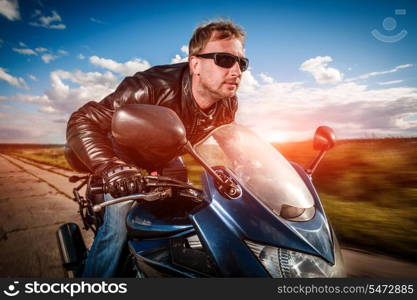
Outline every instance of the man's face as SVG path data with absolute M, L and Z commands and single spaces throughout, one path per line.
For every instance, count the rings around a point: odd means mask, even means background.
M 196 59 L 194 71 L 194 76 L 197 76 L 197 82 L 200 86 L 198 87 L 213 98 L 219 100 L 235 96 L 240 83 L 242 74 L 238 62 L 237 62 L 230 68 L 226 68 L 216 65 L 213 59 L 201 58 L 199 57 L 194 59 Z M 242 41 L 235 38 L 227 38 L 229 39 L 215 40 L 210 40 L 199 54 L 220 52 L 232 54 L 239 57 L 244 57 Z

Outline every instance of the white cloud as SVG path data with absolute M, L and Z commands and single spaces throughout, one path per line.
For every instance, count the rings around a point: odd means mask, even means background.
M 49 104 L 50 102 L 49 98 L 45 95 L 38 96 L 34 95 L 26 94 L 17 94 L 8 98 L 11 100 L 21 102 L 36 104 Z
M 134 58 L 133 60 L 123 63 L 119 63 L 113 60 L 109 59 L 102 58 L 95 56 L 91 56 L 89 59 L 90 63 L 95 65 L 109 70 L 126 76 L 132 76 L 137 72 L 146 70 L 146 69 L 150 68 L 150 63 L 145 60 Z
M 56 70 L 50 73 L 50 87 L 42 95 L 18 94 L 7 98 L 7 100 L 36 104 L 40 106 L 38 110 L 40 112 L 50 114 L 59 114 L 63 116 L 68 116 L 73 112 L 84 104 L 89 101 L 99 101 L 105 96 L 113 92 L 116 87 L 119 80 L 114 74 L 108 71 L 103 73 L 97 72 L 84 72 L 77 70 L 73 72 L 69 72 L 62 70 Z M 71 86 L 66 82 L 70 82 L 74 85 Z
M 23 47 L 27 47 L 27 45 L 23 42 L 19 42 L 19 46 Z
M 171 64 L 175 64 L 179 63 L 186 62 L 188 61 L 188 57 L 182 57 L 178 54 L 176 54 L 174 58 L 171 59 Z
M 28 75 L 28 76 L 31 80 L 36 81 L 38 80 L 37 77 L 31 74 Z
M 34 49 L 36 50 L 36 52 L 33 50 L 29 48 L 13 48 L 13 51 L 23 55 L 33 55 L 37 56 L 38 54 L 41 55 L 41 58 L 43 62 L 47 64 L 56 59 L 64 55 L 69 55 L 68 51 L 61 49 L 57 51 L 58 56 L 52 53 L 54 52 L 49 50 L 46 48 L 42 47 L 38 47 Z M 21 47 L 22 46 L 24 45 L 23 43 L 19 43 Z
M 361 75 L 357 77 L 346 79 L 345 81 L 349 82 L 351 81 L 367 79 L 374 76 L 382 75 L 396 72 L 402 69 L 413 67 L 413 64 L 405 64 L 394 67 L 394 68 L 389 70 L 376 72 L 372 72 Z
M 41 26 L 44 27 L 52 29 L 57 29 L 61 30 L 66 28 L 66 25 L 64 24 L 51 24 L 53 25 L 45 26 Z
M 34 26 L 38 27 L 42 27 L 52 29 L 65 29 L 66 25 L 62 23 L 61 24 L 62 19 L 60 15 L 54 10 L 52 12 L 52 16 L 43 16 L 41 12 L 38 9 L 33 16 L 36 17 L 40 16 L 39 17 L 37 22 L 31 22 L 28 24 Z
M 406 130 L 410 129 L 417 128 L 417 113 L 415 112 L 411 112 L 413 113 L 405 113 L 401 116 L 402 117 L 395 120 L 395 125 L 402 129 Z
M 189 49 L 188 45 L 184 45 L 181 47 L 181 51 L 186 55 L 188 55 L 189 51 Z
M 271 77 L 263 73 L 260 73 L 259 75 L 264 83 L 271 84 L 274 82 L 274 79 Z
M 61 143 L 65 142 L 65 132 L 66 122 L 72 113 L 86 103 L 90 101 L 99 101 L 114 91 L 120 81 L 120 77 L 109 71 L 101 72 L 83 72 L 79 70 L 71 72 L 60 70 L 56 70 L 50 73 L 50 87 L 44 91 L 41 95 L 21 94 L 17 94 L 13 96 L 0 96 L 0 100 L 18 101 L 38 105 L 37 112 L 28 114 L 15 111 L 6 113 L 0 119 L 0 141 L 4 142 Z
M 63 80 L 68 80 L 81 86 L 85 87 L 92 86 L 96 86 L 113 87 L 116 81 L 117 81 L 117 77 L 113 73 L 109 72 L 102 73 L 98 72 L 83 72 L 79 70 L 72 72 L 65 71 L 61 70 L 56 70 L 51 73 L 50 77 L 52 85 L 53 86 L 57 84 L 60 85 Z
M 12 50 L 20 54 L 25 55 L 37 55 L 37 53 L 31 49 L 27 48 L 12 48 Z
M 183 45 L 181 48 L 181 52 L 183 52 L 184 56 L 183 58 L 181 55 L 182 54 L 176 54 L 174 58 L 171 59 L 171 64 L 174 64 L 183 62 L 187 62 L 188 60 L 188 54 L 189 50 L 187 45 Z
M 259 86 L 259 84 L 257 80 L 255 79 L 250 70 L 248 70 L 243 73 L 239 88 L 240 92 L 249 95 L 256 92 L 256 90 Z
M 40 52 L 44 52 L 48 51 L 48 49 L 43 47 L 39 47 L 35 48 L 35 51 Z
M 85 58 L 85 56 L 84 55 L 80 53 L 78 56 L 78 57 L 80 60 L 84 60 Z
M 45 63 L 47 64 L 52 61 L 56 59 L 58 57 L 54 55 L 47 53 L 49 54 L 45 54 L 41 56 L 41 58 L 44 62 Z
M 86 103 L 90 101 L 99 101 L 114 91 L 120 81 L 120 77 L 109 71 L 99 72 L 83 72 L 79 70 L 71 72 L 63 70 L 56 70 L 50 73 L 50 87 L 44 91 L 41 95 L 19 94 L 12 96 L 0 96 L 0 99 L 23 102 L 38 105 L 37 112 L 27 114 L 16 111 L 8 112 L 0 118 L 0 142 L 63 143 L 65 140 L 65 132 L 66 122 L 72 113 Z
M 310 73 L 319 84 L 331 83 L 335 84 L 341 81 L 344 75 L 338 70 L 327 66 L 329 62 L 331 62 L 334 60 L 329 56 L 317 56 L 317 57 L 309 59 L 302 63 L 299 69 L 302 71 Z
M 118 84 L 121 76 L 117 76 L 110 71 L 98 72 L 83 72 L 79 70 L 71 72 L 63 70 L 56 70 L 50 73 L 50 87 L 43 92 L 42 95 L 18 94 L 12 97 L 7 97 L 7 100 L 23 102 L 34 104 L 39 106 L 37 113 L 27 114 L 20 114 L 15 111 L 6 113 L 4 118 L 0 118 L 0 141 L 14 142 L 61 143 L 65 142 L 65 132 L 66 122 L 72 113 L 86 103 L 90 101 L 99 101 L 114 91 Z
M 23 89 L 28 89 L 28 87 L 24 79 L 20 77 L 15 77 L 9 74 L 8 74 L 6 69 L 0 67 L 0 80 L 2 80 L 13 86 Z
M 38 111 L 40 112 L 53 114 L 59 112 L 56 109 L 51 106 L 45 106 L 41 107 Z
M 403 82 L 403 80 L 392 80 L 394 81 L 379 82 L 376 83 L 379 85 L 388 85 L 395 84 Z
M 83 72 L 78 70 L 73 72 L 69 72 L 61 70 L 55 70 L 50 75 L 51 87 L 44 93 L 51 102 L 45 107 L 50 107 L 54 109 L 54 112 L 58 112 L 62 114 L 70 114 L 88 101 L 99 101 L 105 96 L 113 92 L 116 87 L 118 80 L 119 79 L 110 72 L 101 73 L 99 72 Z M 65 82 L 67 81 L 71 82 L 77 86 L 75 87 L 71 87 Z M 52 112 L 52 109 L 44 107 L 44 112 Z
M 19 5 L 17 0 L 0 0 L 0 13 L 8 19 L 12 21 L 19 20 L 20 18 Z

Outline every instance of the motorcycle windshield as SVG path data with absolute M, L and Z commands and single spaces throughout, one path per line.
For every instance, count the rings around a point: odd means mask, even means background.
M 271 144 L 266 142 L 260 138 L 249 129 L 235 123 L 222 126 L 212 131 L 206 138 L 195 145 L 195 150 L 208 165 L 212 167 L 217 166 L 223 166 L 228 168 L 237 178 L 240 184 L 254 195 L 257 199 L 265 204 L 279 215 L 284 204 L 285 205 L 305 209 L 314 207 L 314 200 L 310 192 L 298 174 L 286 159 Z

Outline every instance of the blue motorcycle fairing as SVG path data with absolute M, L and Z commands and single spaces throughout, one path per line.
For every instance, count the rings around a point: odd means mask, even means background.
M 234 227 L 228 218 L 218 211 L 220 208 L 213 204 L 216 200 L 213 200 L 212 204 L 191 216 L 196 229 L 200 234 L 200 240 L 206 249 L 211 255 L 224 277 L 269 277 L 269 275 L 259 262 L 255 256 L 244 243 L 238 233 L 233 231 Z
M 324 233 L 328 234 L 322 234 L 319 236 L 317 236 L 317 239 L 326 239 L 326 241 L 330 240 L 332 245 L 328 245 L 332 248 L 325 251 L 331 251 L 334 255 L 334 243 L 332 231 L 331 229 L 323 207 L 317 192 L 312 182 L 310 177 L 306 174 L 303 168 L 299 165 L 293 162 L 290 162 L 291 164 L 300 176 L 313 196 L 315 202 L 315 206 L 316 210 L 320 212 L 322 216 L 322 223 Z M 308 228 L 305 227 L 305 222 L 291 222 L 295 228 L 300 228 L 298 227 L 305 228 L 304 232 L 308 235 Z M 333 257 L 333 261 L 329 260 L 329 262 L 333 263 L 334 259 Z M 309 240 L 312 238 L 305 237 Z
M 258 243 L 307 253 L 321 257 L 333 264 L 334 258 L 333 244 L 329 228 L 317 194 L 308 178 L 303 178 L 314 198 L 316 209 L 315 215 L 311 220 L 303 222 L 292 222 L 275 215 L 242 186 L 242 195 L 239 199 L 230 200 L 223 197 L 217 190 L 211 176 L 205 172 L 202 179 L 203 187 L 211 204 L 191 216 L 195 227 L 199 232 L 204 242 L 219 266 L 230 270 L 222 270 L 232 276 L 235 274 L 241 276 L 258 276 L 246 273 L 256 269 L 254 265 L 260 266 L 259 262 L 251 264 L 249 257 L 243 259 L 242 255 L 248 255 L 243 249 L 249 250 L 243 242 L 244 239 Z M 244 261 L 247 265 L 241 267 L 230 262 L 234 257 L 240 256 L 238 260 L 240 264 Z M 253 253 L 251 259 L 255 259 Z
M 310 179 L 298 165 L 293 166 L 306 184 L 314 199 L 316 210 L 315 216 L 311 220 L 304 222 L 292 222 L 277 216 L 268 209 L 252 195 L 242 187 L 242 196 L 234 200 L 225 199 L 216 189 L 212 177 L 207 173 L 203 173 L 202 180 L 205 193 L 205 203 L 200 204 L 173 198 L 152 202 L 142 202 L 133 207 L 127 218 L 130 239 L 129 244 L 141 269 L 147 269 L 148 273 L 156 276 L 167 275 L 186 277 L 201 277 L 197 274 L 186 270 L 173 264 L 169 258 L 170 240 L 179 236 L 188 236 L 198 233 L 200 240 L 207 252 L 214 260 L 222 275 L 228 277 L 269 277 L 268 273 L 242 240 L 248 240 L 263 244 L 299 251 L 319 256 L 332 263 L 334 262 L 334 255 L 332 239 L 328 223 L 319 199 Z

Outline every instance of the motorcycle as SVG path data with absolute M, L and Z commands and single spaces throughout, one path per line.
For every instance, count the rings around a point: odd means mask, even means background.
M 164 107 L 145 105 L 127 105 L 115 112 L 112 124 L 112 134 L 119 144 L 127 146 L 143 159 L 153 162 L 166 162 L 179 153 L 189 153 L 204 169 L 201 180 L 201 189 L 189 183 L 187 179 L 167 175 L 176 173 L 163 172 L 144 176 L 145 188 L 143 192 L 102 202 L 104 190 L 102 179 L 92 174 L 70 177 L 71 182 L 82 181 L 74 190 L 74 199 L 78 204 L 85 231 L 91 229 L 95 233 L 101 224 L 105 207 L 127 201 L 134 202 L 126 218 L 128 238 L 119 266 L 117 276 L 130 277 L 267 277 L 280 278 L 303 277 L 346 277 L 345 268 L 337 238 L 328 220 L 312 181 L 312 175 L 326 152 L 335 145 L 335 135 L 331 128 L 324 126 L 318 128 L 313 139 L 314 149 L 321 151 L 305 170 L 296 163 L 287 161 L 272 145 L 264 141 L 249 129 L 235 123 L 220 126 L 211 131 L 204 139 L 193 146 L 186 138 L 184 126 L 174 111 Z M 75 223 L 67 223 L 58 228 L 57 235 L 64 269 L 69 277 L 81 277 L 87 251 L 80 229 Z M 85 197 L 81 196 L 79 190 L 87 185 Z M 142 154 L 143 144 L 150 145 Z M 128 128 L 138 128 L 135 132 Z M 73 159 L 67 159 L 74 165 Z

